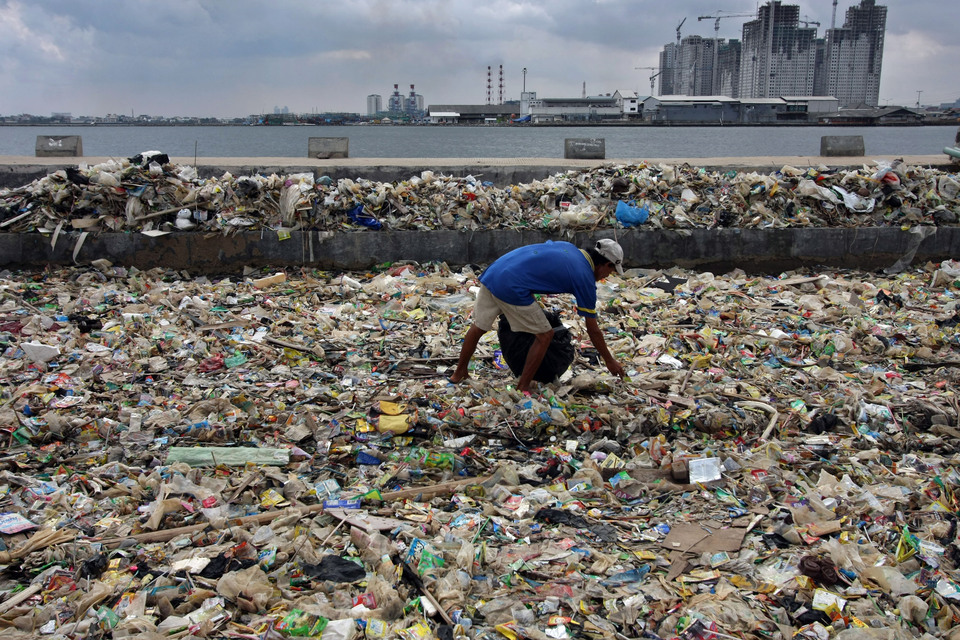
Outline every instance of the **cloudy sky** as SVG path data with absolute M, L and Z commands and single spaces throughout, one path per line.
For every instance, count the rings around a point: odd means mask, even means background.
M 276 105 L 298 112 L 331 111 L 365 112 L 367 94 L 382 94 L 385 105 L 395 83 L 405 95 L 413 83 L 427 104 L 486 103 L 488 65 L 493 69 L 493 100 L 498 102 L 498 69 L 504 65 L 504 99 L 518 99 L 524 83 L 541 97 L 580 97 L 585 82 L 588 95 L 622 90 L 650 94 L 649 67 L 656 66 L 662 45 L 675 40 L 677 25 L 685 18 L 681 35 L 714 36 L 714 20 L 697 20 L 718 12 L 756 14 L 757 0 L 33 0 L 0 0 L 0 114 L 69 112 L 75 115 L 135 114 L 233 117 L 273 111 Z M 922 104 L 937 104 L 960 99 L 960 39 L 956 30 L 958 0 L 878 0 L 889 8 L 879 103 L 915 105 L 918 95 Z M 796 0 L 805 19 L 820 22 L 819 35 L 831 24 L 832 0 Z M 743 17 L 720 20 L 720 38 L 740 38 Z M 846 9 L 860 0 L 839 0 L 836 25 L 841 26 Z

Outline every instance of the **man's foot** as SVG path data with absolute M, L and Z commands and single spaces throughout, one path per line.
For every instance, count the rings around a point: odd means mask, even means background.
M 449 375 L 448 381 L 454 384 L 456 384 L 469 377 L 469 375 L 467 372 L 461 373 L 459 371 L 455 371 L 450 377 Z

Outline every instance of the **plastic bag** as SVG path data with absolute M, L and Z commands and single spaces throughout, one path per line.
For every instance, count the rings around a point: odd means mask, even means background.
M 907 595 L 900 600 L 898 604 L 902 618 L 918 625 L 922 624 L 929 610 L 929 605 L 922 599 L 914 595 Z
M 546 312 L 546 316 L 554 330 L 554 334 L 542 361 L 533 379 L 539 382 L 547 383 L 552 382 L 565 372 L 573 362 L 575 353 L 568 328 L 560 322 L 559 314 L 552 312 Z M 535 335 L 524 332 L 516 332 L 512 330 L 506 317 L 501 315 L 499 319 L 498 336 L 504 358 L 513 373 L 519 377 L 522 373 L 528 352 L 535 339 Z
M 376 230 L 380 230 L 382 227 L 382 223 L 368 213 L 364 213 L 364 204 L 360 204 L 355 207 L 347 211 L 348 218 L 352 223 L 370 228 Z
M 591 205 L 582 204 L 571 206 L 560 213 L 558 220 L 561 226 L 573 228 L 594 228 L 603 221 L 604 213 Z
M 259 565 L 253 565 L 244 570 L 232 572 L 225 574 L 218 580 L 216 589 L 218 594 L 234 602 L 239 595 L 251 601 L 260 609 L 264 609 L 273 593 L 274 588 Z
M 958 200 L 960 195 L 960 182 L 948 175 L 943 175 L 939 178 L 938 185 L 938 190 L 941 197 L 946 200 Z
M 618 201 L 615 214 L 617 220 L 625 227 L 639 226 L 647 221 L 649 217 L 649 209 L 646 203 L 638 207 L 634 201 L 625 202 L 623 201 Z

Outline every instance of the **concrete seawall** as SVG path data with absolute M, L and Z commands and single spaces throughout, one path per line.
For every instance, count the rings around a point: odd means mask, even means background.
M 362 178 L 382 182 L 400 182 L 427 170 L 448 175 L 463 176 L 471 175 L 500 187 L 512 184 L 522 184 L 568 170 L 587 169 L 608 165 L 645 163 L 649 165 L 663 164 L 696 166 L 708 170 L 769 173 L 777 171 L 786 165 L 797 167 L 857 167 L 873 164 L 878 158 L 874 156 L 851 157 L 797 156 L 776 157 L 649 158 L 637 158 L 593 160 L 549 158 L 353 158 L 322 160 L 306 158 L 265 158 L 174 157 L 170 159 L 173 164 L 195 166 L 201 178 L 218 177 L 228 172 L 234 175 L 313 173 L 317 176 L 327 175 L 334 179 L 347 178 L 353 179 Z M 57 170 L 82 164 L 93 165 L 112 160 L 108 157 L 58 158 L 38 158 L 31 156 L 0 156 L 0 188 L 9 188 L 23 185 Z M 945 155 L 924 155 L 920 156 L 900 156 L 906 164 L 951 170 L 950 158 Z
M 53 248 L 50 237 L 35 233 L 0 234 L 0 266 L 14 268 L 85 264 L 104 257 L 115 264 L 147 269 L 159 266 L 197 273 L 217 274 L 240 273 L 244 267 L 306 268 L 365 270 L 387 262 L 408 261 L 425 262 L 442 261 L 451 266 L 485 265 L 512 248 L 551 239 L 566 239 L 581 246 L 599 237 L 615 237 L 612 229 L 561 236 L 537 231 L 492 230 L 471 232 L 445 231 L 361 231 L 342 233 L 309 231 L 292 233 L 289 239 L 280 241 L 274 233 L 247 232 L 229 236 L 177 232 L 156 238 L 137 233 L 106 233 L 86 236 L 74 261 L 74 250 L 81 237 L 79 233 L 62 234 Z M 738 267 L 753 274 L 774 273 L 806 266 L 871 269 L 886 269 L 905 256 L 914 263 L 937 262 L 960 255 L 960 227 L 931 228 L 928 236 L 894 227 L 845 228 L 640 230 L 619 231 L 615 236 L 625 249 L 625 267 L 664 268 L 675 266 L 722 273 Z
M 7 268 L 40 268 L 59 265 L 84 264 L 105 257 L 115 264 L 146 269 L 159 266 L 206 274 L 239 273 L 244 267 L 307 268 L 361 270 L 392 261 L 443 261 L 452 266 L 487 264 L 512 248 L 549 239 L 567 239 L 581 245 L 596 237 L 616 237 L 625 249 L 625 267 L 664 268 L 675 266 L 721 273 L 737 267 L 756 274 L 819 266 L 842 268 L 883 269 L 897 263 L 925 263 L 960 257 L 960 227 L 925 227 L 926 235 L 897 227 L 862 227 L 858 228 L 714 229 L 660 230 L 656 229 L 602 230 L 561 235 L 532 230 L 430 231 L 358 231 L 342 232 L 298 231 L 282 242 L 273 231 L 244 232 L 227 236 L 187 232 L 151 237 L 138 233 L 90 233 L 82 237 L 79 232 L 62 233 L 53 247 L 49 236 L 36 233 L 0 234 L 0 266 Z M 566 170 L 616 164 L 637 164 L 642 160 L 466 159 L 352 159 L 325 161 L 294 158 L 205 158 L 195 163 L 201 175 L 289 174 L 310 171 L 320 175 L 400 182 L 427 169 L 449 175 L 473 175 L 501 185 L 530 182 Z M 874 158 L 787 158 L 646 159 L 647 164 L 689 164 L 713 170 L 773 172 L 788 164 L 798 168 L 872 165 Z M 20 186 L 61 167 L 100 163 L 105 158 L 79 158 L 73 163 L 50 159 L 0 157 L 0 186 Z M 944 156 L 903 157 L 905 164 L 951 169 Z M 194 165 L 193 159 L 173 158 L 172 163 Z

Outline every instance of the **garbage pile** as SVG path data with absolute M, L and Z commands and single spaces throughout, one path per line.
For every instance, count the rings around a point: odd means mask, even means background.
M 793 272 L 774 277 L 632 270 L 598 285 L 608 345 L 630 374 L 624 382 L 607 374 L 565 295 L 542 299 L 571 331 L 577 354 L 570 370 L 528 396 L 516 392 L 493 331 L 481 341 L 470 377 L 457 386 L 447 382 L 469 321 L 478 274 L 437 264 L 392 264 L 368 273 L 280 272 L 211 279 L 158 268 L 143 272 L 99 261 L 92 267 L 0 274 L 0 422 L 8 445 L 0 461 L 0 622 L 9 638 L 325 638 L 479 639 L 958 638 L 960 617 L 958 340 L 960 263 L 949 261 L 887 277 L 861 272 Z
M 568 171 L 529 183 L 498 187 L 476 176 L 454 177 L 428 170 L 401 182 L 387 183 L 301 173 L 200 178 L 195 167 L 170 164 L 165 153 L 143 152 L 132 158 L 60 170 L 19 188 L 0 190 L 0 231 L 56 234 L 64 231 L 161 233 L 175 231 L 234 233 L 245 230 L 273 229 L 281 236 L 299 228 L 332 231 L 392 229 L 399 230 L 533 228 L 554 231 L 643 226 L 681 229 L 727 227 L 760 228 L 825 226 L 956 225 L 960 208 L 960 179 L 957 174 L 895 161 L 848 169 L 784 167 L 771 174 L 729 171 L 723 173 L 685 165 L 605 165 L 598 168 Z

